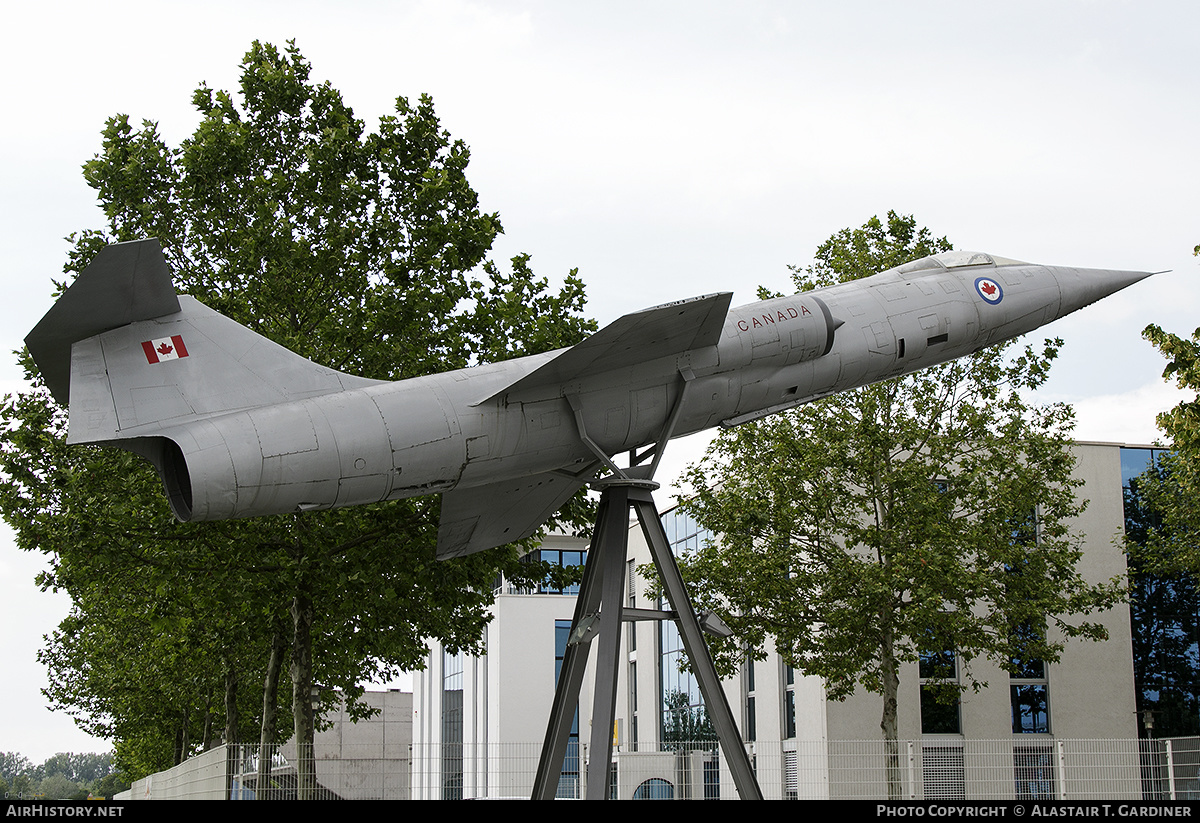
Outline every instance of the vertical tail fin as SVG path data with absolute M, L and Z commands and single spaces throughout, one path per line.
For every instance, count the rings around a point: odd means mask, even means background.
M 317 365 L 210 309 L 188 295 L 176 295 L 166 261 L 156 240 L 110 245 L 99 254 L 28 335 L 25 341 L 54 399 L 69 406 L 68 443 L 101 443 L 121 447 L 150 459 L 162 477 L 173 510 L 182 521 L 192 519 L 194 483 L 199 482 L 203 516 L 231 516 L 237 509 L 231 504 L 219 507 L 210 500 L 212 486 L 231 500 L 236 494 L 230 448 L 213 431 L 211 419 L 237 412 L 375 385 L 382 382 L 348 375 Z M 238 445 L 252 451 L 260 470 L 263 461 L 252 425 L 247 433 L 236 426 Z M 299 437 L 316 438 L 311 421 Z
M 168 266 L 156 239 L 111 245 L 100 252 L 25 339 L 52 396 L 70 409 L 69 443 L 100 442 L 150 436 L 167 427 L 208 416 L 361 387 L 378 383 L 319 366 L 208 308 L 189 296 L 176 294 Z
M 130 323 L 179 312 L 180 308 L 167 263 L 157 240 L 149 239 L 110 245 L 99 253 L 27 336 L 25 342 L 52 396 L 61 404 L 68 404 L 71 366 L 71 347 L 75 342 Z

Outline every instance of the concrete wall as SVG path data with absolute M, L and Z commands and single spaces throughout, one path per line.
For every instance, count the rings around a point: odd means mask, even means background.
M 394 691 L 364 693 L 362 701 L 379 712 L 375 716 L 353 722 L 343 706 L 339 713 L 323 718 L 332 724 L 329 728 L 317 732 L 314 739 L 317 775 L 320 784 L 344 799 L 408 799 L 410 795 L 410 754 L 413 728 L 413 693 Z M 284 748 L 288 755 L 293 747 L 289 744 Z

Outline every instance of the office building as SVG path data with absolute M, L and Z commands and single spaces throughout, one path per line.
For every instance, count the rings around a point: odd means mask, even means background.
M 973 660 L 973 673 L 989 685 L 949 707 L 922 698 L 922 681 L 936 673 L 959 676 L 954 654 L 937 655 L 901 667 L 898 721 L 905 762 L 905 797 L 1056 797 L 1070 794 L 1066 764 L 1074 750 L 1060 741 L 1125 741 L 1134 753 L 1112 761 L 1109 793 L 1140 797 L 1143 789 L 1136 752 L 1137 737 L 1186 733 L 1197 724 L 1196 686 L 1162 675 L 1149 687 L 1143 664 L 1136 684 L 1134 650 L 1141 636 L 1127 605 L 1091 618 L 1105 624 L 1109 637 L 1103 642 L 1069 640 L 1059 663 L 1032 663 L 1013 675 L 992 661 Z M 482 658 L 462 658 L 435 647 L 414 685 L 414 747 L 437 757 L 413 755 L 414 797 L 529 796 L 533 766 L 514 768 L 502 749 L 519 745 L 536 764 L 574 604 L 574 594 L 500 590 Z M 881 697 L 860 690 L 843 702 L 829 701 L 820 680 L 797 673 L 772 653 L 723 683 L 767 797 L 887 796 L 886 778 L 870 746 L 880 741 Z M 707 736 L 702 704 L 691 677 L 679 671 L 680 644 L 673 623 L 628 623 L 623 634 L 612 791 L 619 797 L 733 797 L 733 787 L 711 745 L 689 751 L 679 744 L 681 735 Z M 1126 574 L 1124 489 L 1152 460 L 1150 448 L 1078 442 L 1076 474 L 1084 483 L 1080 493 L 1090 501 L 1073 528 L 1086 537 L 1080 573 L 1093 584 Z M 627 604 L 656 609 L 635 569 L 651 561 L 639 528 L 631 529 Z M 662 515 L 670 542 L 682 553 L 710 538 L 680 509 Z M 1196 669 L 1195 599 L 1183 601 L 1173 630 L 1183 663 Z M 545 557 L 567 564 L 581 561 L 587 545 L 574 538 L 552 537 L 544 544 Z M 578 797 L 582 748 L 573 744 L 564 767 L 559 794 Z M 592 688 L 588 674 L 577 719 L 586 742 Z M 847 783 L 837 770 L 858 756 L 863 764 L 855 786 Z

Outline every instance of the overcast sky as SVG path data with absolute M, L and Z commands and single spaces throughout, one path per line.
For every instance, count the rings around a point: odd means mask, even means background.
M 957 246 L 1040 263 L 1171 271 L 1045 329 L 1067 344 L 1041 399 L 1075 403 L 1080 439 L 1143 443 L 1155 439 L 1154 415 L 1179 399 L 1160 379 L 1163 361 L 1138 333 L 1150 321 L 1182 334 L 1200 325 L 1196 290 L 1200 164 L 1197 159 L 1200 6 L 1193 2 L 1066 0 L 1059 2 L 607 2 L 281 2 L 135 3 L 22 3 L 7 9 L 0 60 L 5 128 L 0 131 L 4 300 L 0 302 L 0 352 L 12 352 L 50 305 L 51 278 L 60 276 L 70 232 L 103 225 L 79 167 L 99 150 L 103 121 L 117 113 L 157 121 L 165 140 L 177 145 L 197 124 L 190 94 L 203 81 L 213 88 L 236 89 L 239 62 L 253 39 L 297 42 L 318 80 L 329 80 L 369 125 L 389 111 L 396 96 L 432 95 L 443 125 L 472 148 L 470 176 L 485 209 L 500 212 L 506 233 L 494 249 L 499 259 L 529 251 L 535 271 L 556 281 L 576 266 L 587 286 L 591 313 L 603 324 L 631 310 L 687 296 L 733 289 L 736 303 L 753 301 L 756 285 L 787 289 L 789 264 L 808 265 L 816 246 L 834 232 L 893 210 L 908 214 Z M 42 560 L 17 552 L 7 527 L 0 527 L 0 751 L 19 751 L 38 763 L 55 752 L 107 749 L 75 731 L 69 717 L 46 711 L 35 650 L 66 612 L 66 600 L 37 592 L 31 580 Z M 23 385 L 13 357 L 0 354 L 0 392 L 20 391 Z M 703 447 L 693 442 L 669 451 L 674 467 Z

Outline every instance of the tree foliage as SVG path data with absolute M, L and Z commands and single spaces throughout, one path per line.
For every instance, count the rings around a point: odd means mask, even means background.
M 917 662 L 922 651 L 955 651 L 963 663 L 961 684 L 947 683 L 950 700 L 963 688 L 983 686 L 970 663 L 985 656 L 1010 669 L 1021 659 L 1057 660 L 1067 637 L 1103 638 L 1103 626 L 1079 618 L 1116 602 L 1121 589 L 1115 582 L 1093 585 L 1079 576 L 1080 537 L 1069 531 L 1070 520 L 1081 511 L 1068 436 L 1073 420 L 1068 406 L 1033 406 L 1023 398 L 1043 383 L 1061 342 L 1048 340 L 1039 348 L 1014 342 L 980 351 L 972 356 L 818 401 L 793 411 L 719 433 L 702 462 L 688 471 L 693 497 L 684 504 L 717 539 L 680 562 L 701 606 L 715 609 L 734 630 L 737 639 L 717 651 L 727 671 L 745 659 L 745 644 L 760 659 L 769 639 L 789 666 L 824 679 L 828 697 L 842 700 L 860 687 L 883 696 L 882 729 L 886 739 L 895 740 L 900 664 Z M 798 291 L 853 280 L 951 247 L 909 218 L 889 212 L 886 223 L 875 217 L 859 229 L 843 229 L 819 247 L 813 266 L 793 269 Z
M 1136 479 L 1140 503 L 1154 518 L 1135 540 L 1126 541 L 1135 561 L 1148 571 L 1168 575 L 1185 574 L 1200 580 L 1200 513 L 1195 503 L 1200 497 L 1200 399 L 1183 400 L 1173 408 L 1159 414 L 1157 418 L 1158 425 L 1168 438 L 1167 446 L 1147 472 Z M 1168 361 L 1163 373 L 1164 379 L 1175 383 L 1179 388 L 1193 392 L 1200 390 L 1200 328 L 1196 329 L 1190 339 L 1171 334 L 1156 325 L 1149 325 L 1142 335 L 1153 344 Z
M 82 800 L 89 796 L 110 798 L 116 793 L 128 789 L 130 785 L 113 767 L 113 754 L 79 753 L 57 753 L 36 767 L 24 756 L 14 752 L 0 752 L 0 796 L 10 800 L 36 798 L 71 800 Z
M 275 634 L 287 631 L 297 737 L 312 740 L 312 692 L 332 703 L 334 688 L 354 699 L 363 683 L 421 665 L 428 636 L 454 649 L 476 647 L 497 568 L 535 579 L 543 570 L 519 564 L 513 546 L 442 563 L 434 559 L 439 501 L 424 498 L 339 511 L 200 525 L 173 521 L 151 468 L 125 452 L 99 447 L 65 447 L 65 418 L 30 369 L 31 390 L 5 399 L 0 411 L 0 506 L 22 549 L 46 552 L 54 562 L 41 584 L 70 591 L 76 606 L 42 655 L 51 670 L 50 698 L 94 731 L 117 737 L 117 751 L 135 775 L 161 768 L 216 737 L 247 740 L 264 702 L 264 674 Z M 310 81 L 310 67 L 293 43 L 283 50 L 256 42 L 243 59 L 239 95 L 200 86 L 193 98 L 201 123 L 177 149 L 166 145 L 152 121 L 135 128 L 123 114 L 107 121 L 102 151 L 83 168 L 107 218 L 107 227 L 77 234 L 65 271 L 77 274 L 106 243 L 154 236 L 160 240 L 181 291 L 318 363 L 374 378 L 399 379 L 571 345 L 596 327 L 582 316 L 584 286 L 573 271 L 556 292 L 519 255 L 507 269 L 485 257 L 501 227 L 497 214 L 483 212 L 466 178 L 469 149 L 442 129 L 428 96 L 413 104 L 403 97 L 371 133 L 329 84 Z

